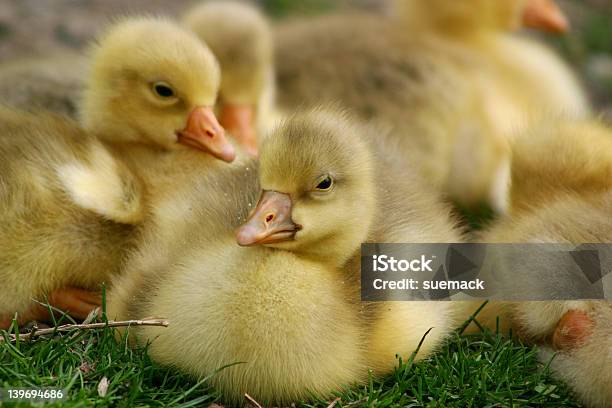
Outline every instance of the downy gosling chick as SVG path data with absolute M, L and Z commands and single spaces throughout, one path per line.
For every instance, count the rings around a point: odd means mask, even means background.
M 223 175 L 214 196 L 193 189 L 180 199 L 190 203 L 183 206 L 190 216 L 176 236 L 176 250 L 160 259 L 154 239 L 143 246 L 126 271 L 114 284 L 109 295 L 109 314 L 122 318 L 137 316 L 162 316 L 170 320 L 172 329 L 130 330 L 130 335 L 143 345 L 150 340 L 149 353 L 156 360 L 202 378 L 231 363 L 239 363 L 221 370 L 210 379 L 228 402 L 241 403 L 245 392 L 264 404 L 284 404 L 327 394 L 368 378 L 368 367 L 378 374 L 389 372 L 396 364 L 395 354 L 410 356 L 426 331 L 433 327 L 422 348 L 420 358 L 431 352 L 454 325 L 447 303 L 361 304 L 360 299 L 358 256 L 361 242 L 387 238 L 391 241 L 438 242 L 461 240 L 445 206 L 420 185 L 412 185 L 412 173 L 399 170 L 393 149 L 386 150 L 386 134 L 362 127 L 333 111 L 314 110 L 289 117 L 262 142 L 259 175 L 262 192 L 255 210 L 258 184 L 243 185 L 244 170 Z M 216 209 L 220 203 L 236 203 L 230 215 L 224 205 Z M 211 239 L 211 227 L 219 232 Z
M 511 202 L 510 213 L 491 227 L 481 238 L 482 242 L 537 243 L 612 243 L 612 129 L 593 121 L 578 121 L 556 120 L 543 123 L 518 138 L 513 147 Z M 609 336 L 612 329 L 610 301 L 548 301 L 514 303 L 509 306 L 516 329 L 527 339 L 542 343 L 547 352 L 543 361 L 549 361 L 552 347 L 562 351 L 551 362 L 552 369 L 570 385 L 587 406 L 608 407 L 612 405 L 612 381 L 609 372 L 612 362 L 612 343 Z M 505 305 L 493 304 L 489 314 L 495 313 L 495 309 Z
M 573 118 L 585 118 L 590 111 L 586 95 L 570 68 L 547 47 L 525 36 L 512 35 L 521 27 L 529 27 L 545 31 L 562 32 L 567 30 L 569 26 L 567 19 L 553 0 L 461 0 L 450 2 L 435 0 L 426 3 L 416 0 L 395 0 L 399 21 L 403 21 L 411 30 L 431 32 L 448 41 L 460 45 L 487 59 L 483 62 L 481 92 L 488 102 L 489 114 L 506 133 L 528 128 L 530 121 L 538 121 L 540 116 L 533 113 L 560 114 Z
M 130 167 L 129 174 L 145 184 L 149 201 L 160 200 L 185 179 L 189 180 L 214 167 L 219 161 L 197 150 L 204 150 L 221 159 L 231 161 L 234 157 L 234 147 L 228 143 L 212 111 L 219 82 L 219 69 L 213 56 L 195 35 L 164 19 L 136 18 L 122 21 L 114 25 L 101 37 L 92 57 L 92 70 L 86 84 L 81 116 L 88 134 L 97 136 L 105 144 L 103 148 L 92 148 L 90 164 L 82 164 L 84 159 L 72 160 L 78 164 L 62 166 L 61 177 L 71 198 L 66 205 L 70 208 L 76 204 L 93 211 L 105 218 L 122 223 L 127 221 L 107 213 L 134 199 L 122 189 L 135 183 L 118 175 L 111 177 L 115 168 Z M 21 304 L 0 309 L 1 314 L 19 311 L 24 316 L 30 314 L 20 306 L 30 300 L 71 281 L 73 274 L 86 272 L 68 269 L 62 261 L 52 262 L 55 258 L 37 260 L 33 252 L 30 257 L 20 256 L 6 261 L 7 273 L 23 279 L 22 265 L 30 266 L 35 262 L 50 273 L 34 273 L 26 275 L 30 286 L 25 285 L 24 292 L 13 291 Z M 35 170 L 46 175 L 40 180 L 55 179 L 46 172 L 58 172 L 56 162 L 65 163 L 70 155 L 70 146 L 67 141 L 54 146 L 55 150 L 38 152 L 33 137 L 41 135 L 33 119 L 19 121 L 15 119 L 6 139 L 17 130 L 29 136 L 23 143 L 16 141 L 18 149 L 23 149 L 28 155 L 6 159 L 13 163 L 23 163 L 34 158 L 50 161 L 46 167 L 36 161 Z M 80 219 L 72 219 L 53 226 L 65 225 L 55 231 L 59 236 L 48 245 L 61 245 L 60 238 L 68 242 L 79 239 Z M 39 225 L 32 226 L 14 214 L 27 214 L 29 207 L 26 201 L 24 207 L 6 211 L 7 216 L 15 216 L 15 225 L 24 225 L 23 241 L 37 233 Z M 115 256 L 115 268 L 101 262 L 106 268 L 102 274 L 93 266 L 88 281 L 100 283 L 117 270 L 122 258 Z M 24 246 L 23 251 L 34 249 L 36 240 L 31 238 L 32 246 L 17 239 L 15 245 Z M 61 142 L 63 128 L 58 125 L 50 131 Z M 65 297 L 49 293 L 49 299 L 67 302 Z M 139 213 L 138 219 L 130 218 L 127 223 L 139 223 L 144 216 Z M 52 193 L 63 197 L 68 193 L 58 188 Z M 89 242 L 95 245 L 97 235 L 92 232 Z M 81 248 L 76 246 L 72 255 L 77 257 Z M 185 144 L 188 148 L 176 149 L 177 143 Z M 84 257 L 91 264 L 96 264 L 95 258 Z M 110 235 L 98 243 L 104 249 L 104 240 L 111 239 Z M 51 217 L 55 212 L 47 210 L 46 217 Z M 18 113 L 4 116 L 19 118 Z M 71 230 L 75 231 L 75 237 L 68 235 Z M 79 304 L 80 294 L 73 303 Z M 93 285 L 88 283 L 85 288 L 92 289 Z M 6 197 L 16 193 L 9 190 Z M 7 235 L 16 233 L 7 229 Z M 29 193 L 36 196 L 37 189 Z M 93 223 L 97 218 L 91 214 Z
M 453 36 L 429 26 L 422 27 L 411 22 L 409 10 L 417 9 L 422 14 L 446 13 L 450 9 L 488 21 L 489 9 L 508 10 L 508 1 L 486 1 L 486 7 L 476 0 L 463 0 L 432 5 L 428 2 L 399 0 L 400 12 L 393 18 L 360 14 L 343 14 L 287 22 L 280 25 L 275 32 L 277 44 L 275 63 L 278 74 L 278 97 L 280 107 L 292 107 L 339 101 L 366 119 L 376 119 L 392 126 L 404 137 L 400 147 L 430 182 L 464 206 L 474 206 L 486 201 L 502 213 L 507 207 L 506 186 L 509 174 L 509 140 L 514 131 L 535 116 L 535 112 L 577 111 L 577 116 L 588 110 L 584 95 L 564 64 L 546 49 L 529 40 L 514 38 L 504 26 L 492 29 L 488 23 L 474 24 L 465 36 Z M 498 43 L 507 51 L 514 43 L 524 57 L 516 58 L 516 51 L 494 52 Z M 484 25 L 486 30 L 477 28 Z
M 221 81 L 219 66 L 213 54 L 196 35 L 166 20 L 139 18 L 119 23 L 102 36 L 92 54 L 92 74 L 85 91 L 81 119 L 86 128 L 103 140 L 110 149 L 125 160 L 132 170 L 141 177 L 147 188 L 153 218 L 160 229 L 169 228 L 177 222 L 173 207 L 162 204 L 187 185 L 191 185 L 206 172 L 217 172 L 230 165 L 222 161 L 233 161 L 232 165 L 241 166 L 241 161 L 247 159 L 239 145 L 235 147 L 226 137 L 213 112 L 213 108 Z M 180 143 L 196 149 L 181 148 Z M 202 149 L 211 154 L 202 154 L 198 149 Z M 116 85 L 109 89 L 109 83 Z
M 193 8 L 185 14 L 184 23 L 191 29 L 208 45 L 219 61 L 221 68 L 221 83 L 218 102 L 221 123 L 246 149 L 252 155 L 257 155 L 257 133 L 263 130 L 263 126 L 271 120 L 274 89 L 273 50 L 272 32 L 269 23 L 265 17 L 257 8 L 244 2 L 223 0 L 225 1 L 208 1 Z

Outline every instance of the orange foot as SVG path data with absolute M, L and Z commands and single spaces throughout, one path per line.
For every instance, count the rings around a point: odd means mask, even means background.
M 79 320 L 85 319 L 90 312 L 101 305 L 101 295 L 97 292 L 90 291 L 70 286 L 54 290 L 48 297 L 48 303 L 55 308 L 60 310 Z M 35 304 L 23 313 L 18 314 L 17 324 L 22 325 L 30 321 L 37 320 L 43 321 L 47 320 L 51 317 L 47 308 L 41 305 Z M 2 315 L 0 318 L 0 329 L 8 329 L 12 322 L 13 316 Z
M 578 310 L 570 310 L 563 315 L 558 324 L 553 335 L 552 341 L 554 349 L 569 351 L 574 350 L 582 346 L 591 334 L 594 328 L 595 323 L 586 312 Z

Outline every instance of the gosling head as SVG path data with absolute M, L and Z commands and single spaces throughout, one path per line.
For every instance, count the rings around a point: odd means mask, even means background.
M 567 19 L 554 0 L 456 0 L 452 1 L 440 0 L 433 0 L 426 2 L 419 0 L 396 0 L 397 6 L 402 15 L 408 19 L 410 24 L 432 24 L 438 28 L 449 31 L 474 30 L 514 30 L 524 27 L 532 28 L 548 32 L 564 32 L 568 30 L 569 24 Z
M 208 1 L 198 5 L 186 13 L 184 20 L 186 26 L 193 30 L 203 42 L 208 45 L 220 63 L 222 74 L 219 96 L 219 106 L 220 122 L 245 148 L 251 155 L 257 155 L 256 121 L 259 105 L 273 81 L 273 43 L 270 25 L 265 17 L 255 6 L 239 1 L 222 0 L 224 1 Z
M 245 223 L 237 231 L 237 243 L 242 246 L 263 245 L 294 251 L 342 263 L 365 240 L 374 212 L 375 195 L 372 155 L 368 146 L 361 134 L 363 130 L 352 124 L 344 114 L 317 109 L 303 113 L 298 113 L 284 121 L 263 141 L 260 159 L 260 182 L 263 190 L 258 204 Z
M 234 148 L 228 141 L 213 112 L 220 81 L 220 71 L 217 61 L 209 49 L 194 35 L 171 22 L 160 18 L 134 18 L 124 20 L 112 26 L 99 40 L 92 53 L 91 71 L 82 100 L 81 119 L 85 127 L 105 140 L 120 143 L 142 143 L 165 149 L 173 149 L 179 144 L 202 150 L 226 161 L 232 161 L 235 156 Z

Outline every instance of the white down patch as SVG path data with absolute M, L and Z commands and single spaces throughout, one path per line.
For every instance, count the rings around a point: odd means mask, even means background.
M 66 191 L 72 200 L 79 206 L 92 211 L 109 219 L 114 220 L 123 213 L 122 208 L 123 187 L 114 158 L 101 146 L 95 144 L 92 148 L 90 157 L 91 163 L 87 165 L 81 162 L 75 162 L 62 165 L 57 168 L 57 174 Z

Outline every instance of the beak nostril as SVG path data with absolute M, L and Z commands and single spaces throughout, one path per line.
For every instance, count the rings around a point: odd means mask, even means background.
M 268 214 L 265 219 L 266 222 L 268 223 L 274 220 L 275 217 L 274 214 Z
M 215 134 L 214 132 L 210 130 L 206 130 L 207 137 L 208 136 L 212 138 L 216 135 Z

